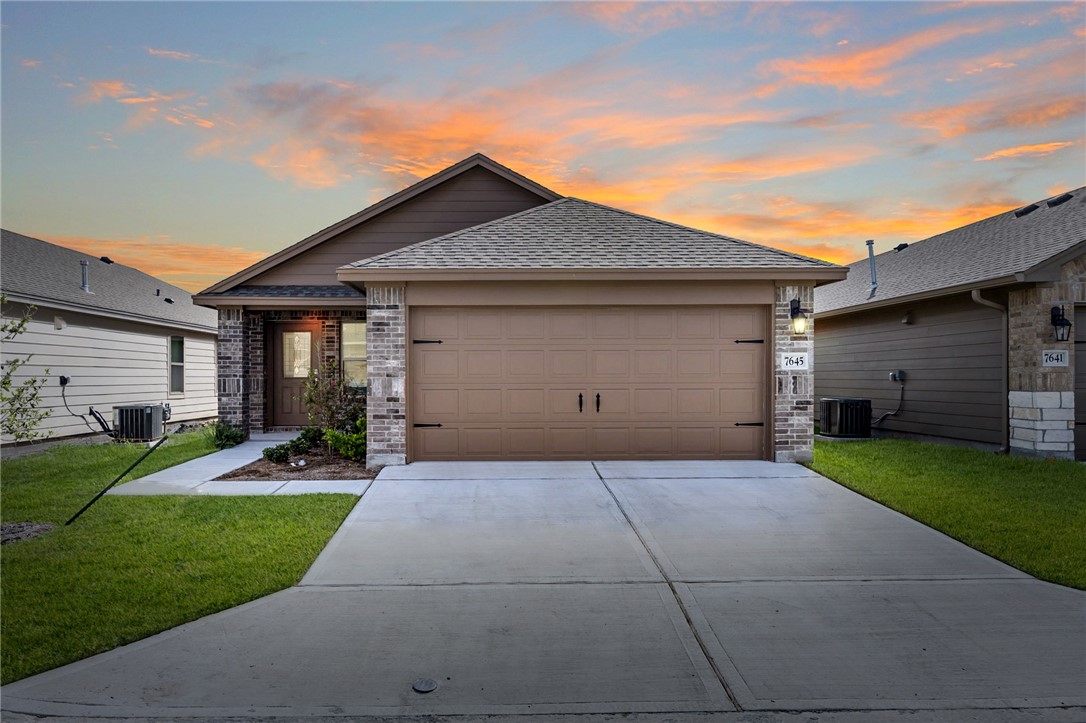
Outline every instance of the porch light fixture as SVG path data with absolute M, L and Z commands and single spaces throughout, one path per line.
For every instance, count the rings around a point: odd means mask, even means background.
M 790 314 L 792 326 L 794 333 L 798 335 L 804 334 L 807 330 L 808 320 L 807 316 L 801 308 L 801 301 L 797 298 L 790 301 Z
M 1065 342 L 1069 340 L 1070 332 L 1072 324 L 1064 315 L 1062 306 L 1054 306 L 1051 310 L 1051 322 L 1054 328 L 1055 339 L 1059 342 Z

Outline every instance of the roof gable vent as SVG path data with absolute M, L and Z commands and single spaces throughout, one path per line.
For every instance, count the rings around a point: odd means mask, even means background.
M 1053 208 L 1063 204 L 1070 200 L 1073 196 L 1069 193 L 1065 193 L 1049 200 L 1045 203 L 1049 208 Z
M 1038 204 L 1034 203 L 1014 211 L 1014 215 L 1017 219 L 1025 216 L 1031 213 L 1039 208 Z

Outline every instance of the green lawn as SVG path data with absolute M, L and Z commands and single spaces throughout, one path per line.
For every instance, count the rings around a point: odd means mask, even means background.
M 808 467 L 870 498 L 899 511 L 1038 578 L 1086 590 L 1086 465 L 1069 461 L 1055 461 L 1005 456 L 973 449 L 883 438 L 872 442 L 837 443 L 816 441 L 814 462 Z
M 358 498 L 348 495 L 311 495 L 291 497 L 202 497 L 198 496 L 104 497 L 69 528 L 61 525 L 146 449 L 119 445 L 59 447 L 33 456 L 3 462 L 0 471 L 0 499 L 3 521 L 53 522 L 59 528 L 40 538 L 3 546 L 0 573 L 0 680 L 5 683 L 101 652 L 296 584 Z M 213 451 L 199 433 L 174 437 L 136 469 L 140 475 Z

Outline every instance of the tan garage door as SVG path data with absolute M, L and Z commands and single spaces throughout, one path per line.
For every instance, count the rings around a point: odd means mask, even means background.
M 413 308 L 410 322 L 411 458 L 419 460 L 691 458 L 763 459 L 766 415 L 766 307 L 488 308 Z

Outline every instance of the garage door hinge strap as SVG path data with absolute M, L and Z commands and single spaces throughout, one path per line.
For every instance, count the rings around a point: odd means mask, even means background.
M 738 422 L 733 425 L 739 427 L 764 427 L 764 422 L 758 422 L 740 423 Z
M 765 344 L 764 339 L 739 339 L 735 340 L 735 344 Z
M 443 425 L 439 423 L 417 423 L 412 425 L 415 428 L 441 428 Z
M 425 340 L 417 339 L 412 341 L 413 344 L 442 344 L 444 340 Z

